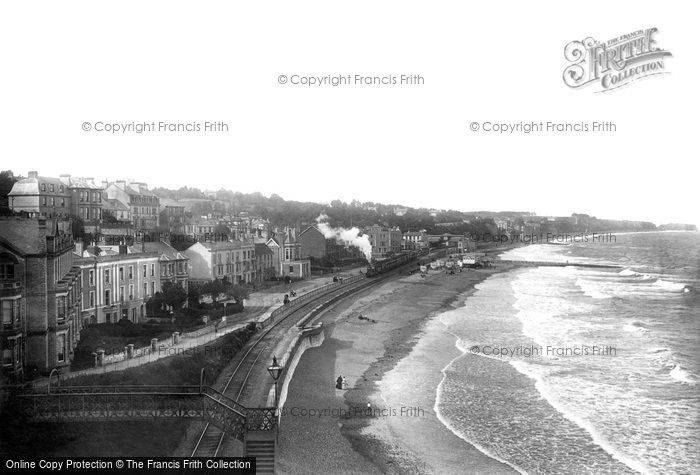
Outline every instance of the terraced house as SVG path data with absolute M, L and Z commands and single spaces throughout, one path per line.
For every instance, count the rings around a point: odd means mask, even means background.
M 146 242 L 142 244 L 142 251 L 145 252 L 157 253 L 159 255 L 160 267 L 160 285 L 167 281 L 181 286 L 186 291 L 188 290 L 189 272 L 189 258 L 181 252 L 177 250 L 167 243 L 163 241 L 157 242 Z
M 182 253 L 189 258 L 190 266 L 190 281 L 201 283 L 209 282 L 215 279 L 224 279 L 234 283 L 251 283 L 261 278 L 256 271 L 255 244 L 251 242 L 233 241 L 225 241 L 221 242 L 196 242 Z
M 8 196 L 9 207 L 16 212 L 26 212 L 31 217 L 61 217 L 76 216 L 88 223 L 98 223 L 102 218 L 102 188 L 94 183 L 93 178 L 72 177 L 71 175 L 61 175 L 57 178 L 39 176 L 36 171 L 30 171 L 27 178 L 18 181 L 14 185 Z
M 16 212 L 25 212 L 31 217 L 42 217 L 49 218 L 70 216 L 71 210 L 71 195 L 67 185 L 58 178 L 39 176 L 37 171 L 30 171 L 27 178 L 17 181 L 8 195 L 9 207 Z
M 2 376 L 11 380 L 19 381 L 35 372 L 46 374 L 54 368 L 69 365 L 82 325 L 79 317 L 81 289 L 80 271 L 73 259 L 73 241 L 68 222 L 60 222 L 54 219 L 9 217 L 0 219 L 0 321 L 0 352 L 2 356 Z
M 104 183 L 106 199 L 119 201 L 123 205 L 128 206 L 131 212 L 131 222 L 135 229 L 148 234 L 153 233 L 157 230 L 159 223 L 159 197 L 148 190 L 147 184 L 140 182 L 135 182 L 124 180 L 121 180 L 110 183 Z
M 147 319 L 146 303 L 148 299 L 161 289 L 160 253 L 156 252 L 140 252 L 136 249 L 125 245 L 113 246 L 90 246 L 85 249 L 77 244 L 76 253 L 79 257 L 77 261 L 81 268 L 83 285 L 81 318 L 84 324 L 105 323 L 115 323 L 124 318 L 134 323 Z

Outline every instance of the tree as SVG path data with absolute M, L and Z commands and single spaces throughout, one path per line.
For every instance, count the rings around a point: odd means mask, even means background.
M 104 224 L 114 224 L 118 223 L 118 221 L 111 211 L 103 209 L 102 216 L 102 220 Z
M 213 303 L 216 304 L 218 298 L 220 294 L 225 292 L 227 287 L 223 280 L 215 279 L 212 281 L 208 282 L 204 285 L 202 289 L 202 293 L 206 295 L 210 295 Z
M 188 291 L 187 295 L 188 301 L 188 306 L 191 308 L 200 308 L 200 300 L 202 296 L 202 288 L 201 284 L 190 283 L 188 286 Z
M 156 292 L 146 303 L 147 312 L 149 316 L 157 316 L 162 314 L 162 310 L 165 300 L 162 292 Z
M 179 284 L 167 281 L 162 284 L 162 291 L 164 303 L 175 310 L 179 310 L 188 298 L 188 294 L 183 287 Z
M 214 229 L 214 233 L 217 238 L 217 240 L 220 239 L 227 239 L 231 234 L 231 230 L 226 226 L 222 224 L 218 224 Z
M 228 299 L 234 299 L 238 304 L 249 297 L 249 292 L 247 288 L 240 285 L 230 284 L 227 288 L 225 293 Z
M 85 236 L 84 222 L 82 218 L 76 216 L 71 219 L 71 231 L 74 239 L 79 239 L 84 240 Z
M 8 197 L 9 192 L 11 191 L 14 185 L 18 180 L 18 178 L 14 176 L 13 172 L 9 170 L 4 171 L 0 172 L 0 211 L 4 214 L 10 214 L 10 205 Z

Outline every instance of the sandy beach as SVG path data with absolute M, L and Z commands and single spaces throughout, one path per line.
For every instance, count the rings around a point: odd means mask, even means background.
M 468 270 L 454 275 L 435 271 L 426 278 L 415 275 L 392 279 L 378 287 L 349 299 L 320 317 L 326 328 L 325 342 L 319 347 L 308 350 L 301 359 L 289 387 L 280 430 L 278 470 L 283 473 L 514 473 L 511 468 L 487 456 L 457 436 L 443 425 L 434 413 L 435 391 L 442 377 L 441 371 L 427 368 L 440 368 L 460 354 L 453 342 L 447 345 L 445 339 L 422 339 L 426 326 L 441 324 L 434 317 L 444 311 L 462 305 L 477 284 L 500 269 Z M 413 350 L 418 351 L 427 364 L 387 376 Z M 337 390 L 334 385 L 339 374 L 347 378 L 348 390 Z M 399 392 L 403 398 L 389 397 Z

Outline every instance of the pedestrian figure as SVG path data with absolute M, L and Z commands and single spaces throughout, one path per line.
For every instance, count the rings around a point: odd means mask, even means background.
M 344 377 L 342 377 L 342 388 L 346 390 L 348 389 L 348 383 L 346 378 Z
M 343 378 L 341 374 L 336 381 L 336 386 L 335 384 L 336 389 L 342 389 Z

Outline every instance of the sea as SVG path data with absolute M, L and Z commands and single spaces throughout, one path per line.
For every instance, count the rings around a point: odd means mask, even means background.
M 456 435 L 485 454 L 522 473 L 639 473 L 662 474 L 700 473 L 700 233 L 694 232 L 615 233 L 613 242 L 575 242 L 564 245 L 536 244 L 512 249 L 501 254 L 502 259 L 592 264 L 615 264 L 620 268 L 578 267 L 521 267 L 489 277 L 457 308 L 438 315 L 432 331 L 441 331 L 459 350 L 459 355 L 442 367 L 442 378 L 435 391 L 435 412 L 440 421 Z

